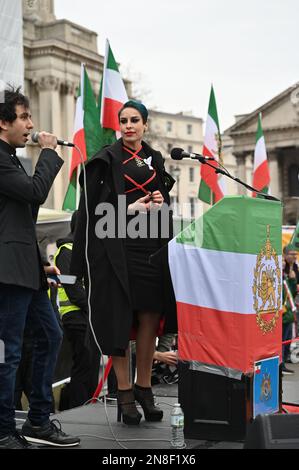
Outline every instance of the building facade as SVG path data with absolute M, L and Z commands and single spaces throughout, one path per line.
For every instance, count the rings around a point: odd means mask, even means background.
M 171 193 L 171 198 L 173 205 L 175 215 L 187 217 L 197 217 L 200 213 L 200 204 L 197 197 L 198 193 L 200 177 L 200 164 L 197 160 L 185 159 L 178 161 L 172 160 L 170 154 L 172 149 L 176 147 L 181 148 L 191 153 L 201 153 L 203 146 L 203 119 L 194 116 L 190 113 L 180 113 L 174 114 L 151 110 L 149 114 L 149 132 L 146 138 L 153 147 L 160 150 L 165 160 L 165 166 L 167 171 L 176 179 L 177 183 L 174 187 Z
M 250 114 L 238 117 L 236 123 L 225 132 L 233 140 L 232 153 L 236 157 L 237 173 L 240 179 L 244 180 L 251 185 L 252 177 L 252 168 L 255 146 L 255 137 L 259 113 L 262 113 L 262 124 L 266 143 L 271 179 L 270 187 L 272 195 L 281 199 L 284 206 L 284 218 L 283 223 L 287 225 L 295 225 L 299 218 L 299 81 Z M 240 185 L 238 193 L 243 194 L 244 190 Z
M 80 81 L 81 62 L 85 62 L 95 93 L 98 93 L 103 69 L 104 58 L 98 54 L 97 39 L 97 34 L 67 20 L 56 20 L 54 6 L 54 0 L 23 0 L 23 19 L 25 72 L 25 93 L 30 97 L 31 109 L 36 130 L 45 130 L 65 139 L 72 140 L 74 123 L 76 95 Z M 56 179 L 45 206 L 56 209 L 61 209 L 69 179 L 71 152 L 68 148 L 58 149 L 65 158 L 65 164 Z M 38 154 L 38 149 L 33 147 L 27 151 L 32 158 L 33 167 L 35 165 Z

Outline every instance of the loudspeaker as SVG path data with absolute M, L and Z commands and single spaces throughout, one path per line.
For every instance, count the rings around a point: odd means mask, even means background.
M 299 449 L 299 414 L 276 414 L 274 415 L 260 415 L 249 425 L 244 447 L 244 449 Z
M 241 380 L 237 380 L 226 377 L 199 371 L 190 370 L 188 363 L 179 363 L 179 401 L 183 408 L 185 420 L 185 437 L 189 439 L 203 439 L 221 441 L 235 441 L 244 440 L 246 435 L 247 425 L 250 419 L 250 395 L 251 385 L 250 378 L 243 376 Z

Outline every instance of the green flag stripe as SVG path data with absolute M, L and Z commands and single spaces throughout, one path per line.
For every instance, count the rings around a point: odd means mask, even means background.
M 208 115 L 209 114 L 216 124 L 219 132 L 219 122 L 217 108 L 215 95 L 214 90 L 212 85 L 211 90 L 211 92 L 210 97 Z
M 177 242 L 187 244 L 192 246 L 219 251 L 241 253 L 254 254 L 258 253 L 265 244 L 267 237 L 267 225 L 270 225 L 270 239 L 273 247 L 280 256 L 282 249 L 281 227 L 282 215 L 282 208 L 281 203 L 273 201 L 266 201 L 262 199 L 252 198 L 245 196 L 228 196 L 216 204 L 207 212 L 201 217 L 193 223 L 177 237 Z M 255 225 L 251 226 L 253 220 Z M 234 227 L 234 231 L 232 234 L 232 227 Z
M 203 179 L 202 178 L 200 185 L 198 194 L 198 198 L 204 202 L 208 204 L 211 204 L 211 190 Z
M 77 173 L 75 170 L 74 172 L 71 179 L 63 204 L 62 209 L 66 211 L 70 211 L 72 212 L 76 210 L 76 193 L 77 177 Z
M 91 84 L 86 70 L 85 69 L 84 86 L 84 126 L 86 146 L 87 156 L 88 160 L 97 153 L 102 147 L 101 142 L 101 134 L 98 111 L 97 105 Z
M 115 71 L 119 72 L 118 66 L 115 59 L 112 51 L 109 45 L 109 51 L 107 63 L 107 68 Z
M 261 113 L 259 113 L 258 120 L 258 126 L 256 136 L 256 144 L 259 140 L 259 139 L 263 137 L 262 123 L 261 120 Z

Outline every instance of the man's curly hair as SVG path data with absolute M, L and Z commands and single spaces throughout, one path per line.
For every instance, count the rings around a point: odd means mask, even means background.
M 3 102 L 0 102 L 0 120 L 6 121 L 11 123 L 16 120 L 17 116 L 16 111 L 16 105 L 22 105 L 26 108 L 29 108 L 29 99 L 21 93 L 21 87 L 15 88 L 9 85 L 3 92 Z

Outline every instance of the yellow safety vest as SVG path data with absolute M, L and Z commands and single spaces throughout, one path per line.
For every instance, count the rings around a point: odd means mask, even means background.
M 59 311 L 60 315 L 62 316 L 69 312 L 73 311 L 77 311 L 81 309 L 77 306 L 71 303 L 63 287 L 59 287 L 58 289 Z M 65 244 L 60 246 L 60 247 L 55 254 L 54 259 L 54 263 L 56 267 L 56 260 L 60 253 L 62 249 L 63 248 L 70 249 L 68 250 L 72 251 L 73 244 L 71 243 L 67 243 Z

